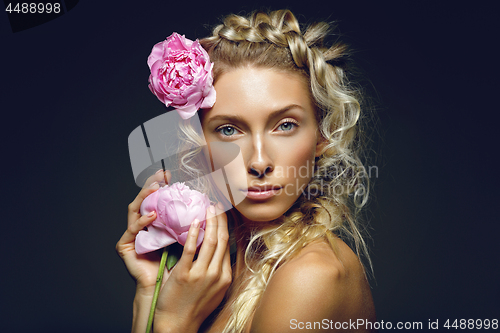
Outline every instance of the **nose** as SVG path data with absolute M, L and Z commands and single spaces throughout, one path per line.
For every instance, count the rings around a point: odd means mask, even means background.
M 260 135 L 256 135 L 252 143 L 252 154 L 249 160 L 248 168 L 248 172 L 252 175 L 258 178 L 263 178 L 274 170 L 274 164 L 272 159 L 266 150 L 264 138 Z

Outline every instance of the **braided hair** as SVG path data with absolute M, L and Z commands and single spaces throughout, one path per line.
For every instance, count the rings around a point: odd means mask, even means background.
M 352 88 L 346 76 L 345 60 L 348 48 L 339 42 L 328 48 L 324 46 L 324 40 L 329 32 L 329 25 L 323 22 L 312 24 L 303 33 L 295 16 L 288 10 L 279 10 L 268 13 L 254 12 L 248 17 L 228 15 L 222 24 L 215 27 L 212 36 L 200 40 L 201 45 L 207 50 L 214 65 L 214 83 L 224 73 L 240 67 L 252 66 L 299 74 L 308 84 L 312 100 L 315 104 L 321 135 L 328 142 L 324 151 L 315 161 L 314 174 L 306 190 L 283 216 L 255 232 L 251 237 L 245 253 L 245 260 L 250 273 L 233 302 L 226 307 L 229 319 L 224 332 L 242 332 L 246 327 L 276 269 L 300 251 L 303 247 L 319 239 L 326 239 L 336 252 L 334 233 L 352 245 L 359 256 L 363 255 L 371 265 L 364 240 L 355 213 L 366 203 L 368 196 L 368 177 L 358 155 L 358 135 L 357 126 L 360 115 L 360 105 L 356 90 Z

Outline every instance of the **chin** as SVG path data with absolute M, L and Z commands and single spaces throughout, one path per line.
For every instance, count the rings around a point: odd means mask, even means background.
M 235 207 L 238 211 L 241 214 L 247 219 L 256 222 L 269 222 L 277 219 L 281 217 L 289 209 L 293 202 L 289 205 L 281 202 L 277 202 L 276 200 L 272 200 L 268 202 L 262 202 L 256 203 L 246 199 Z

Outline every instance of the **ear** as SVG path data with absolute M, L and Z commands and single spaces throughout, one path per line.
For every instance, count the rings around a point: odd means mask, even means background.
M 326 151 L 326 147 L 328 144 L 329 143 L 327 139 L 323 137 L 319 132 L 316 146 L 315 157 L 319 157 L 320 156 Z

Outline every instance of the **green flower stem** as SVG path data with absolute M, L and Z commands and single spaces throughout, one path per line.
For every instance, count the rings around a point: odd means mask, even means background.
M 168 250 L 166 246 L 163 250 L 158 273 L 156 281 L 155 289 L 154 293 L 151 307 L 148 321 L 146 333 L 150 333 L 151 331 L 156 305 L 163 277 L 166 263 L 168 255 Z

